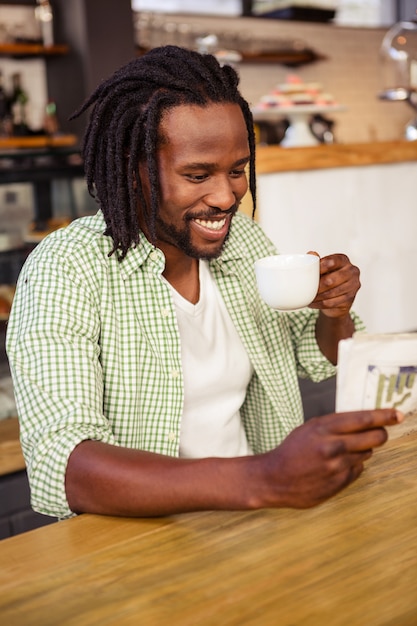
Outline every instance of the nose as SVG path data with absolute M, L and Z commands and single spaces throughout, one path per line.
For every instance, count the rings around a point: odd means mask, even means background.
M 237 191 L 233 182 L 229 177 L 221 177 L 214 179 L 211 190 L 206 195 L 205 200 L 208 206 L 212 208 L 216 208 L 222 211 L 228 211 L 237 201 Z

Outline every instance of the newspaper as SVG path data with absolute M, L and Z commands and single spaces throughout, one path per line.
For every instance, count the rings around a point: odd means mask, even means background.
M 363 409 L 386 408 L 396 407 L 407 416 L 401 427 L 394 427 L 395 432 L 417 430 L 417 333 L 396 333 L 378 334 L 356 333 L 352 338 L 343 340 L 339 343 L 338 366 L 336 382 L 336 411 L 340 412 Z

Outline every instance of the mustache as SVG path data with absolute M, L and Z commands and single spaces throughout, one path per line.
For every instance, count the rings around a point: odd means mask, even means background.
M 224 210 L 214 207 L 210 210 L 200 214 L 196 215 L 188 216 L 188 220 L 197 219 L 206 219 L 208 220 L 212 218 L 225 217 L 225 216 L 234 215 L 238 210 L 240 204 L 234 203 L 228 210 Z

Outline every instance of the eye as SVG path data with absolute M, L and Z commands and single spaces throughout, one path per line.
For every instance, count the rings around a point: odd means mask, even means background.
M 235 170 L 231 170 L 230 175 L 235 178 L 236 178 L 247 175 L 245 169 L 233 169 Z
M 185 176 L 189 181 L 198 183 L 201 182 L 205 181 L 208 177 L 208 174 L 185 174 Z

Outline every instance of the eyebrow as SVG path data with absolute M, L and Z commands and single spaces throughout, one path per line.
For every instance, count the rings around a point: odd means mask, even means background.
M 185 166 L 188 169 L 192 170 L 205 169 L 209 169 L 216 165 L 214 163 L 202 162 L 193 162 L 195 163 L 190 163 Z M 250 160 L 250 155 L 238 160 L 232 164 L 232 168 L 237 166 L 246 165 Z

